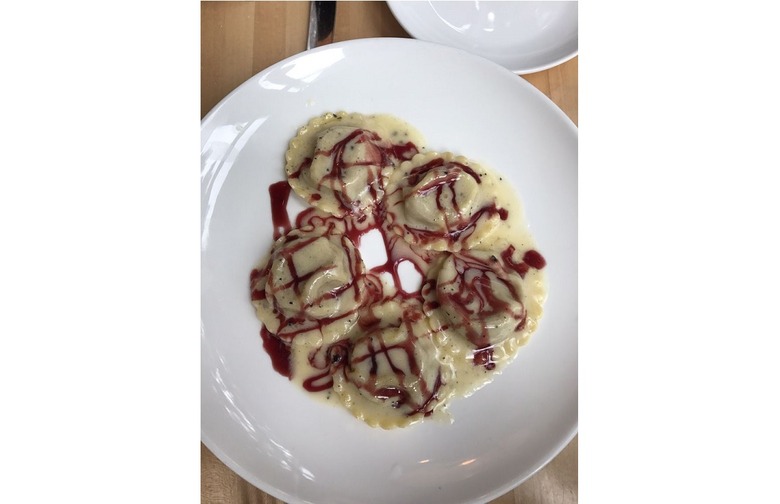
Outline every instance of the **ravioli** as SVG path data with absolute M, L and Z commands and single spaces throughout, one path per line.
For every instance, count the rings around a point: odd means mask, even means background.
M 381 328 L 360 336 L 354 340 L 343 368 L 335 375 L 333 388 L 345 406 L 358 418 L 370 425 L 386 428 L 404 427 L 430 416 L 442 408 L 444 402 L 452 393 L 451 383 L 453 375 L 452 367 L 439 361 L 439 351 L 430 336 L 430 330 L 420 313 L 416 318 L 407 313 L 402 324 L 396 327 Z
M 390 170 L 417 153 L 420 135 L 405 123 L 386 116 L 382 117 L 340 113 L 325 115 L 315 118 L 299 130 L 297 135 L 290 143 L 286 155 L 286 171 L 290 185 L 296 193 L 314 206 L 337 216 L 351 215 L 366 216 L 382 201 L 386 180 Z
M 366 300 L 365 279 L 365 268 L 358 250 L 348 237 L 324 227 L 307 227 L 291 230 L 275 242 L 269 258 L 253 272 L 251 285 L 252 299 L 258 317 L 272 333 L 282 340 L 290 341 L 294 338 L 318 345 L 329 344 L 346 337 L 349 331 L 357 322 L 359 310 Z
M 399 119 L 389 115 L 368 115 L 339 112 L 316 117 L 300 128 L 285 152 L 286 181 L 276 182 L 270 191 L 276 240 L 269 254 L 250 274 L 251 299 L 262 325 L 263 348 L 268 352 L 275 370 L 315 396 L 340 405 L 369 426 L 392 429 L 434 419 L 452 420 L 446 409 L 451 399 L 466 397 L 491 381 L 515 356 L 537 328 L 546 297 L 545 260 L 539 252 L 523 218 L 521 203 L 500 175 L 478 162 L 450 152 L 427 152 L 419 131 Z M 311 204 L 292 221 L 285 208 L 291 189 Z M 371 262 L 364 262 L 359 249 L 373 232 Z M 410 272 L 419 275 L 419 285 L 403 280 Z
M 542 269 L 547 264 L 533 248 L 520 254 L 511 244 L 500 253 L 488 251 L 472 251 L 450 254 L 440 262 L 439 267 L 431 269 L 421 292 L 425 301 L 424 310 L 435 333 L 437 346 L 455 362 L 461 362 L 459 368 L 483 367 L 491 372 L 498 363 L 506 363 L 519 347 L 527 343 L 531 335 L 536 329 L 543 312 L 542 307 L 547 294 Z M 465 378 L 463 388 L 478 387 L 483 383 L 469 383 L 479 377 Z
M 387 192 L 387 215 L 393 230 L 409 242 L 424 248 L 455 251 L 476 247 L 494 232 L 501 221 L 507 219 L 507 212 L 498 205 L 496 199 L 497 177 L 476 163 L 454 153 L 431 153 L 417 155 L 410 161 L 405 162 L 390 175 Z

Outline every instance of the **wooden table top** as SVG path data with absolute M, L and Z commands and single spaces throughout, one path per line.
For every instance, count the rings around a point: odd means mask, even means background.
M 291 2 L 201 2 L 201 117 L 236 87 L 258 72 L 288 57 L 306 50 L 309 8 L 309 1 Z M 578 490 L 577 437 L 548 465 L 520 486 L 495 500 L 490 504 L 572 504 L 577 502 Z M 230 470 L 201 444 L 201 495 L 203 504 L 283 504 L 283 502 L 257 489 Z M 386 2 L 338 2 L 333 42 L 370 37 L 410 37 L 393 16 Z M 577 124 L 578 96 L 578 61 L 576 57 L 567 62 L 545 71 L 522 76 L 551 99 Z

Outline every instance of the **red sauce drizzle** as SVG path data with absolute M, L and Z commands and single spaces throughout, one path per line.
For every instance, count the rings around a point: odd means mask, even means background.
M 477 184 L 481 184 L 481 177 L 472 167 L 456 161 L 447 161 L 439 157 L 411 170 L 405 182 L 408 187 L 416 187 L 414 197 L 425 197 L 433 192 L 437 207 L 441 211 L 445 211 L 448 203 L 459 216 L 453 219 L 445 213 L 444 231 L 420 229 L 406 225 L 401 226 L 394 224 L 399 234 L 407 233 L 413 236 L 416 242 L 422 244 L 428 244 L 442 240 L 446 240 L 451 245 L 466 239 L 473 234 L 480 220 L 497 216 L 502 220 L 508 219 L 508 213 L 505 209 L 499 208 L 494 204 L 486 205 L 469 216 L 462 215 L 455 185 L 464 174 L 474 179 Z M 428 173 L 441 168 L 445 168 L 441 175 L 436 177 L 421 187 L 417 187 Z M 404 190 L 399 187 L 395 192 Z
M 287 181 L 281 181 L 270 185 L 269 190 L 271 204 L 272 220 L 274 227 L 273 239 L 277 239 L 291 230 L 291 225 L 286 207 L 288 202 L 291 188 Z
M 396 145 L 385 142 L 376 132 L 357 128 L 335 144 L 328 150 L 318 150 L 314 152 L 315 157 L 320 156 L 331 158 L 332 168 L 317 184 L 318 191 L 329 189 L 343 211 L 357 215 L 363 211 L 360 201 L 353 201 L 347 197 L 346 171 L 356 167 L 365 167 L 367 176 L 367 187 L 369 191 L 371 201 L 377 201 L 381 199 L 384 190 L 383 183 L 379 173 L 380 167 L 389 166 L 411 158 L 419 152 L 417 148 L 411 141 L 404 144 Z M 363 159 L 356 162 L 348 162 L 344 160 L 344 156 L 346 148 L 353 149 L 357 146 L 361 146 L 365 149 Z M 295 172 L 288 176 L 294 179 L 299 178 L 304 171 L 310 167 L 313 159 L 306 158 Z M 317 201 L 322 197 L 317 194 L 310 196 L 310 201 Z
M 389 345 L 378 335 L 367 334 L 359 344 L 361 349 L 359 354 L 351 353 L 347 354 L 348 361 L 345 367 L 345 377 L 349 378 L 347 371 L 354 371 L 354 367 L 368 360 L 370 365 L 368 376 L 360 383 L 352 382 L 358 387 L 382 401 L 390 401 L 391 408 L 398 409 L 405 406 L 408 410 L 405 416 L 413 416 L 419 414 L 426 416 L 430 415 L 437 400 L 437 395 L 443 383 L 440 368 L 433 384 L 427 383 L 422 376 L 422 370 L 415 354 L 415 342 L 418 338 L 414 333 L 412 324 L 422 317 L 421 311 L 413 312 L 407 309 L 404 314 L 402 322 L 405 326 L 407 337 L 402 341 Z M 422 402 L 416 401 L 403 386 L 379 386 L 377 382 L 379 363 L 380 359 L 388 364 L 400 384 L 404 383 L 406 373 L 403 368 L 408 367 L 411 374 L 419 378 L 420 391 L 422 395 Z M 391 351 L 401 349 L 405 363 L 400 364 L 393 361 Z
M 493 348 L 491 347 L 484 347 L 486 348 L 481 348 L 476 351 L 473 356 L 473 362 L 475 366 L 484 366 L 488 370 L 492 370 L 496 368 L 496 363 L 494 359 Z
M 513 258 L 516 248 L 510 245 L 507 249 L 502 252 L 501 256 L 504 261 L 505 266 L 516 271 L 523 279 L 530 268 L 541 269 L 546 266 L 546 262 L 542 255 L 538 251 L 531 249 L 525 252 L 521 261 L 517 263 Z
M 390 401 L 394 408 L 409 407 L 409 416 L 421 413 L 428 417 L 443 383 L 440 371 L 433 385 L 425 383 L 414 354 L 414 332 L 411 324 L 423 317 L 423 292 L 438 291 L 438 298 L 457 311 L 466 323 L 461 326 L 477 348 L 473 356 L 474 365 L 494 370 L 496 363 L 483 321 L 491 314 L 503 310 L 518 319 L 516 331 L 525 327 L 526 313 L 511 313 L 507 303 L 494 295 L 492 281 L 501 282 L 519 302 L 520 294 L 497 268 L 464 253 L 456 256 L 458 276 L 451 282 L 437 286 L 435 279 L 426 279 L 418 292 L 405 292 L 397 268 L 404 261 L 410 261 L 421 275 L 430 263 L 445 253 L 421 249 L 407 244 L 381 198 L 382 182 L 377 173 L 369 172 L 369 188 L 372 197 L 380 202 L 375 207 L 357 212 L 357 204 L 343 197 L 345 187 L 342 177 L 344 171 L 355 166 L 386 166 L 411 158 L 420 151 L 412 142 L 387 146 L 375 132 L 356 129 L 330 149 L 314 153 L 331 157 L 334 167 L 317 189 L 330 188 L 346 213 L 345 218 L 325 215 L 314 207 L 301 212 L 296 219 L 296 229 L 306 226 L 325 227 L 328 233 L 339 232 L 358 247 L 363 234 L 376 229 L 382 234 L 388 261 L 363 273 L 352 270 L 353 278 L 363 277 L 363 294 L 367 299 L 357 322 L 366 335 L 378 329 L 379 318 L 370 309 L 396 297 L 420 302 L 418 311 L 406 310 L 400 323 L 407 325 L 408 339 L 389 347 L 377 337 L 363 356 L 355 357 L 352 353 L 353 343 L 348 339 L 314 351 L 309 357 L 310 366 L 321 371 L 303 381 L 303 387 L 310 392 L 320 392 L 332 388 L 334 372 L 343 372 L 366 359 L 371 359 L 370 378 L 359 386 L 380 399 Z M 304 318 L 305 306 L 297 317 L 286 318 L 279 313 L 281 337 L 262 329 L 263 347 L 271 358 L 274 369 L 285 377 L 291 378 L 290 342 L 296 335 L 323 327 L 346 316 L 355 316 L 354 311 L 338 317 L 313 321 Z M 378 386 L 376 382 L 377 360 L 382 354 L 402 383 L 404 372 L 392 362 L 389 351 L 395 348 L 403 349 L 409 369 L 419 377 L 425 399 L 421 404 L 411 404 L 412 399 L 407 391 L 399 387 Z M 467 218 L 447 223 L 446 234 L 405 227 L 421 244 L 444 238 L 454 243 L 471 235 L 482 218 L 496 215 L 505 221 L 509 213 L 493 204 L 484 207 Z M 275 240 L 292 230 L 286 208 L 290 192 L 288 181 L 280 181 L 269 186 Z M 500 253 L 503 265 L 524 277 L 530 268 L 541 269 L 546 265 L 545 259 L 535 250 L 527 250 L 519 262 L 512 259 L 516 249 L 512 245 Z M 291 256 L 313 240 L 306 239 L 284 250 L 292 278 L 291 282 L 271 287 L 278 290 L 292 287 L 298 293 L 301 284 L 314 274 L 297 275 Z M 418 190 L 424 195 L 435 191 L 438 208 L 444 210 L 443 196 L 446 190 L 453 190 L 458 174 L 448 173 Z M 367 156 L 362 162 L 350 164 L 343 161 L 344 151 L 350 143 L 367 144 Z M 445 166 L 443 158 L 437 158 L 423 166 L 413 169 L 409 176 L 409 186 L 416 186 L 429 170 Z M 390 275 L 396 288 L 396 296 L 383 298 L 380 276 L 383 272 Z M 481 179 L 473 168 L 459 162 L 449 162 L 450 167 L 460 170 L 481 184 Z M 357 280 L 335 292 L 323 294 L 319 301 L 342 294 L 347 288 L 353 288 L 356 300 L 361 293 Z M 249 277 L 252 284 L 270 271 L 270 261 L 263 271 L 254 269 Z M 311 165 L 312 159 L 307 157 L 290 178 L 297 178 Z M 252 300 L 266 299 L 265 292 L 252 288 Z M 463 284 L 453 293 L 446 292 L 443 288 L 455 283 Z M 441 306 L 437 300 L 425 303 L 425 311 Z M 457 198 L 452 197 L 450 202 L 458 212 Z M 319 201 L 321 195 L 311 194 L 310 201 Z M 350 258 L 350 266 L 356 263 Z
M 526 251 L 523 257 L 523 262 L 533 268 L 538 269 L 543 269 L 546 265 L 546 261 L 543 257 L 538 251 L 532 249 L 527 251 Z
M 387 259 L 385 263 L 371 268 L 370 274 L 376 275 L 378 279 L 381 274 L 386 273 L 390 275 L 396 288 L 397 296 L 406 299 L 422 299 L 421 291 L 408 292 L 403 287 L 398 269 L 403 262 L 407 262 L 413 266 L 417 271 L 421 278 L 424 278 L 422 263 L 430 263 L 430 257 L 436 253 L 430 253 L 423 255 L 415 253 L 413 249 L 399 236 L 387 230 L 383 230 L 382 235 Z
M 273 369 L 283 376 L 291 379 L 290 349 L 288 345 L 273 335 L 263 326 L 260 333 L 263 343 L 263 347 L 271 359 Z
M 309 357 L 309 363 L 312 368 L 323 370 L 322 372 L 306 379 L 303 383 L 303 388 L 310 392 L 319 392 L 330 389 L 333 384 L 333 375 L 336 371 L 344 366 L 347 361 L 351 346 L 351 342 L 347 340 L 342 340 L 331 345 L 326 349 L 324 362 L 318 360 L 319 355 L 322 351 L 321 348 L 313 352 Z
M 524 321 L 526 314 L 525 310 L 513 310 L 508 301 L 496 296 L 494 282 L 500 283 L 521 307 L 520 294 L 514 285 L 501 270 L 467 254 L 463 253 L 451 255 L 457 275 L 450 281 L 439 283 L 436 288 L 439 301 L 454 310 L 463 322 L 457 327 L 464 331 L 467 338 L 481 350 L 491 345 L 485 322 L 493 315 L 505 313 L 520 322 Z M 475 363 L 490 361 L 488 354 L 478 358 L 475 354 Z

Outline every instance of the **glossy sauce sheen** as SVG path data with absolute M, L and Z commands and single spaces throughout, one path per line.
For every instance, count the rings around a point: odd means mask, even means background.
M 384 264 L 373 267 L 366 275 L 375 277 L 369 283 L 369 289 L 376 293 L 380 290 L 377 286 L 379 274 L 389 273 L 397 289 L 396 297 L 422 299 L 420 292 L 407 292 L 402 288 L 397 266 L 403 261 L 410 261 L 422 276 L 420 261 L 429 264 L 431 256 L 439 257 L 435 252 L 419 255 L 414 254 L 399 236 L 380 225 L 373 225 L 362 229 L 351 225 L 349 220 L 319 214 L 313 209 L 308 209 L 298 215 L 295 227 L 303 227 L 307 225 L 330 226 L 334 228 L 339 224 L 343 227 L 340 231 L 359 247 L 362 235 L 376 229 L 382 233 L 387 260 Z M 485 298 L 481 306 L 491 306 L 494 311 L 504 309 L 503 302 L 490 296 L 491 287 L 484 277 L 477 277 L 476 283 L 469 285 L 456 296 L 446 296 L 447 301 L 456 309 L 472 316 L 480 314 L 467 308 L 477 292 Z M 286 207 L 288 202 L 290 187 L 286 181 L 280 181 L 269 186 L 271 209 L 275 228 L 283 234 L 292 229 Z M 274 369 L 285 377 L 290 377 L 290 355 L 289 343 L 279 340 L 263 328 L 264 347 L 271 357 Z M 506 264 L 523 276 L 530 268 L 543 269 L 547 262 L 537 250 L 527 250 L 521 262 L 515 262 L 512 257 L 515 252 L 515 246 L 509 246 L 500 253 Z M 473 333 L 468 336 L 477 347 L 473 360 L 474 365 L 490 370 L 496 368 L 492 348 L 483 341 L 485 335 Z M 311 392 L 319 392 L 330 388 L 332 370 L 328 365 L 322 373 L 304 380 L 303 387 Z M 342 365 L 345 352 L 346 342 L 340 342 L 336 365 Z M 374 217 L 374 222 L 384 223 L 385 210 L 379 206 Z M 365 331 L 371 328 L 370 316 L 362 318 L 359 323 Z M 470 265 L 479 269 L 490 269 L 476 262 Z M 518 319 L 518 328 L 522 328 L 526 318 Z M 390 299 L 374 299 L 373 303 L 383 303 Z M 506 220 L 506 211 L 500 211 L 502 220 Z M 452 237 L 454 241 L 460 234 L 456 232 Z M 399 242 L 407 247 L 399 247 Z M 256 269 L 252 275 L 258 275 Z
M 254 269 L 250 275 L 251 299 L 263 308 L 263 320 L 272 333 L 280 339 L 289 342 L 300 336 L 318 339 L 318 335 L 325 337 L 329 327 L 336 330 L 336 337 L 341 337 L 340 331 L 346 331 L 355 323 L 357 311 L 365 299 L 363 262 L 357 249 L 347 236 L 324 229 L 300 226 L 287 232 L 275 242 L 273 251 L 264 266 Z M 300 254 L 314 259 L 316 264 L 300 263 Z M 324 279 L 325 287 L 315 287 Z M 276 200 L 280 205 L 285 198 L 281 197 Z M 333 283 L 333 272 L 338 278 Z M 339 251 L 333 256 L 333 249 Z M 281 211 L 278 207 L 274 213 Z
M 287 210 L 287 206 L 291 189 L 287 181 L 281 181 L 273 184 L 269 187 L 269 192 L 271 204 L 272 220 L 274 227 L 274 232 L 273 239 L 277 239 L 291 230 L 291 226 Z
M 441 158 L 437 158 L 432 161 L 411 171 L 409 178 L 409 184 L 413 186 L 418 184 L 425 174 L 434 169 L 445 167 L 461 170 L 469 176 L 478 184 L 482 183 L 481 178 L 471 167 L 458 162 L 447 163 Z M 456 241 L 466 231 L 474 228 L 476 222 L 486 214 L 498 214 L 502 220 L 507 220 L 508 212 L 493 205 L 485 207 L 467 220 L 450 223 L 448 237 L 452 241 Z M 418 194 L 423 196 L 432 193 L 436 193 L 436 202 L 438 210 L 443 212 L 447 209 L 444 200 L 445 191 L 454 192 L 454 186 L 455 178 L 450 170 L 448 175 L 438 179 L 418 189 Z M 460 210 L 457 198 L 453 198 L 447 202 L 453 206 L 456 211 Z
M 268 277 L 264 289 L 252 288 L 252 301 L 266 300 L 285 290 L 299 296 L 301 288 L 315 274 L 327 275 L 328 267 L 301 274 L 296 268 L 296 254 L 320 236 L 339 237 L 345 250 L 350 246 L 355 250 L 348 262 L 352 281 L 320 294 L 314 303 L 352 291 L 358 307 L 341 315 L 306 320 L 305 305 L 299 315 L 286 306 L 273 310 L 280 330 L 273 335 L 264 325 L 261 330 L 262 342 L 275 370 L 314 394 L 336 388 L 335 377 L 339 380 L 338 391 L 347 406 L 354 401 L 369 401 L 362 408 L 388 407 L 408 417 L 427 417 L 458 388 L 450 365 L 464 372 L 463 366 L 483 370 L 481 374 L 469 372 L 455 395 L 468 395 L 488 381 L 491 374 L 513 354 L 518 340 L 495 344 L 486 328 L 494 316 L 513 317 L 511 331 L 524 331 L 526 323 L 525 299 L 516 282 L 505 277 L 515 273 L 522 278 L 547 266 L 541 254 L 526 245 L 531 238 L 523 235 L 522 256 L 517 253 L 516 241 L 484 240 L 494 253 L 490 258 L 457 251 L 485 220 L 505 222 L 506 231 L 516 230 L 522 221 L 517 206 L 506 205 L 507 199 L 484 200 L 495 190 L 496 177 L 478 204 L 461 211 L 456 193 L 457 177 L 474 178 L 469 187 L 482 184 L 486 172 L 479 174 L 471 165 L 439 157 L 408 172 L 409 185 L 442 213 L 445 223 L 440 230 L 400 228 L 386 197 L 386 172 L 382 167 L 408 162 L 422 150 L 404 133 L 404 141 L 395 144 L 366 129 L 356 127 L 350 132 L 339 129 L 340 140 L 324 148 L 316 147 L 312 155 L 298 158 L 298 164 L 287 165 L 288 180 L 273 183 L 268 189 L 276 250 L 272 255 L 284 263 L 289 279 L 278 284 L 270 273 L 271 259 L 251 271 L 250 284 L 254 286 L 260 277 Z M 348 317 L 357 323 L 335 343 L 313 346 L 298 343 L 298 336 Z M 388 259 L 368 270 L 354 266 L 363 262 L 358 251 L 363 235 L 378 230 Z M 346 172 L 365 166 L 370 204 L 347 197 Z M 325 156 L 332 166 L 324 171 L 321 157 L 318 166 L 319 187 L 298 190 L 299 179 L 317 156 Z M 407 261 L 424 281 L 418 290 L 408 291 L 403 288 L 399 267 Z M 291 188 L 313 205 L 291 220 L 287 209 Z M 455 261 L 458 277 L 437 283 L 436 273 L 445 260 Z M 445 309 L 454 319 L 429 325 L 429 318 Z M 324 197 L 336 202 L 340 210 L 322 211 L 317 203 Z M 346 148 L 362 148 L 356 162 L 346 162 L 344 157 Z M 451 349 L 451 357 L 442 358 L 434 341 Z M 371 424 L 390 428 L 410 423 L 380 422 Z M 426 245 L 435 241 L 447 243 L 445 251 Z M 313 236 L 298 236 L 306 230 L 315 230 Z M 504 298 L 493 293 L 500 284 Z M 382 335 L 391 330 L 391 344 Z M 433 174 L 424 182 L 427 172 L 439 169 Z M 352 413 L 368 422 L 360 411 Z
M 274 370 L 280 374 L 290 379 L 292 375 L 291 370 L 290 347 L 283 341 L 272 334 L 263 326 L 260 333 L 263 343 L 263 348 L 270 357 Z

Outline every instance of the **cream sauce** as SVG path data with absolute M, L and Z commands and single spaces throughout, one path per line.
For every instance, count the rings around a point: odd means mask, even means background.
M 337 113 L 314 118 L 301 128 L 291 141 L 287 150 L 285 168 L 291 187 L 303 198 L 316 207 L 337 216 L 368 213 L 383 198 L 386 181 L 392 167 L 416 154 L 423 144 L 422 134 L 406 123 L 390 115 L 370 115 Z
M 385 428 L 401 427 L 432 418 L 449 419 L 445 406 L 456 397 L 466 397 L 492 380 L 516 355 L 537 328 L 547 293 L 544 271 L 545 261 L 536 249 L 524 219 L 521 204 L 507 182 L 496 172 L 462 156 L 424 151 L 422 136 L 412 127 L 391 115 L 329 114 L 313 119 L 298 131 L 285 156 L 289 186 L 314 206 L 299 215 L 293 229 L 278 238 L 269 256 L 252 271 L 251 289 L 258 316 L 289 353 L 290 380 L 328 402 L 338 401 L 364 423 Z M 359 253 L 360 236 L 375 229 L 381 233 L 387 251 L 387 262 L 367 269 Z M 408 261 L 423 279 L 419 292 L 403 292 L 399 276 L 399 264 Z M 279 208 L 272 208 L 276 224 L 293 227 Z

